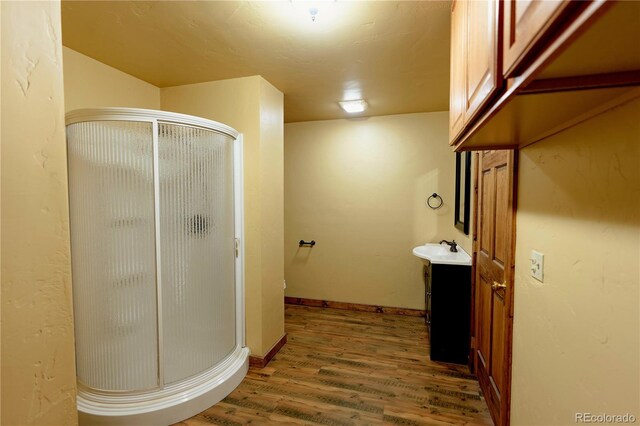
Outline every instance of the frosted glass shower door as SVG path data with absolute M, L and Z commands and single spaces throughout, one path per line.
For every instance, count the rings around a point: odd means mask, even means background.
M 197 374 L 217 364 L 233 351 L 236 343 L 235 249 L 233 159 L 234 139 L 230 136 L 204 129 L 159 122 L 158 129 L 159 184 L 160 188 L 161 306 L 164 383 L 169 384 Z
M 74 123 L 67 127 L 72 262 L 74 307 L 78 380 L 84 385 L 94 389 L 110 391 L 126 391 L 151 389 L 158 386 L 158 359 L 153 160 L 152 124 L 148 122 L 103 121 Z
M 173 424 L 198 413 L 222 400 L 242 381 L 248 370 L 249 349 L 244 346 L 244 270 L 242 172 L 242 135 L 224 124 L 198 117 L 164 111 L 124 108 L 78 109 L 66 114 L 72 275 L 76 348 L 78 421 L 82 425 L 120 425 Z

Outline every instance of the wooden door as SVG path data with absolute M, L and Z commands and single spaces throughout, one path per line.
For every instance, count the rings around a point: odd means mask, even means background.
M 511 76 L 529 52 L 533 52 L 536 45 L 543 40 L 546 33 L 557 23 L 564 12 L 576 6 L 576 2 L 571 2 L 564 0 L 505 0 L 504 5 L 503 32 L 503 73 L 506 79 Z
M 514 269 L 516 168 L 515 159 L 515 151 L 501 150 L 499 151 L 485 151 L 479 154 L 477 214 L 478 225 L 475 279 L 475 362 L 478 378 L 491 414 L 496 425 L 507 425 L 509 421 L 512 325 L 513 313 L 513 283 Z

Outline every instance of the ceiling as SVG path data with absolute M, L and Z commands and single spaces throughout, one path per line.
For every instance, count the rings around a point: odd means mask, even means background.
M 112 1 L 63 1 L 62 6 L 63 45 L 159 87 L 164 87 L 256 75 L 262 76 L 285 94 L 285 122 L 342 118 L 347 116 L 336 103 L 341 100 L 364 98 L 370 105 L 364 116 L 448 110 L 450 1 L 289 1 L 156 1 L 150 2 Z M 320 10 L 314 23 L 308 9 L 315 5 Z

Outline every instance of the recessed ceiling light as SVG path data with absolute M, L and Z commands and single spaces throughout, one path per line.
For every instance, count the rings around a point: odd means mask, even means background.
M 338 102 L 340 106 L 345 112 L 350 113 L 357 113 L 365 111 L 367 107 L 366 101 L 362 99 L 358 99 L 360 100 L 340 101 Z

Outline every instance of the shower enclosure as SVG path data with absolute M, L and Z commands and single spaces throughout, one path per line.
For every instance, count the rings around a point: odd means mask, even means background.
M 248 369 L 248 350 L 244 344 L 242 217 L 242 140 L 237 131 L 225 125 L 193 116 L 150 110 L 107 108 L 67 113 L 67 132 L 73 289 L 79 414 L 81 424 L 168 424 L 192 416 L 221 400 L 240 383 Z

